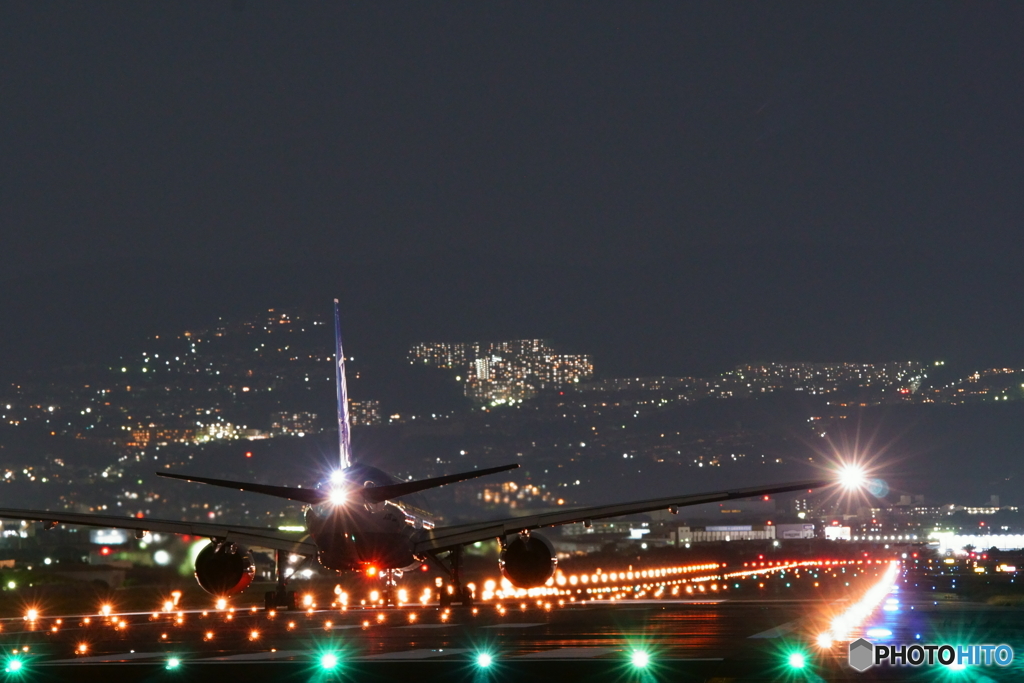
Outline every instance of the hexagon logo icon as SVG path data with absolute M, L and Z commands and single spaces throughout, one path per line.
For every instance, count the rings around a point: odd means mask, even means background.
M 873 666 L 874 655 L 874 645 L 864 637 L 850 643 L 849 648 L 849 666 L 859 672 L 862 672 Z

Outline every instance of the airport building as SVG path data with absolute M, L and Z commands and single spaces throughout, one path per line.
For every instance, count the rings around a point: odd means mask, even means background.
M 756 540 L 774 540 L 776 536 L 776 527 L 772 525 L 726 525 L 722 526 L 691 527 L 687 526 L 677 528 L 677 544 L 713 543 L 727 541 Z

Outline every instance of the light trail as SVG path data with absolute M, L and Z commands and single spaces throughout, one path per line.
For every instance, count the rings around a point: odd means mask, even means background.
M 833 618 L 828 629 L 819 634 L 816 640 L 819 646 L 828 649 L 835 641 L 847 641 L 852 639 L 852 633 L 863 624 L 885 598 L 890 594 L 899 573 L 900 561 L 892 560 L 881 578 L 860 599 L 839 615 Z

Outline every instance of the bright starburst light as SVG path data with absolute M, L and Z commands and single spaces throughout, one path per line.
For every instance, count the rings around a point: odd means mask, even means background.
M 843 466 L 839 473 L 840 481 L 843 487 L 849 490 L 858 490 L 864 488 L 867 483 L 867 479 L 866 474 L 863 468 L 856 465 L 847 464 Z

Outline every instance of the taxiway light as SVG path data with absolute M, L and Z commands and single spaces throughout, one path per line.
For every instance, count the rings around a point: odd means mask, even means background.
M 484 652 L 477 655 L 476 660 L 477 665 L 482 668 L 486 668 L 490 666 L 493 662 L 493 657 L 488 653 Z
M 799 652 L 794 652 L 789 655 L 787 660 L 790 667 L 796 669 L 803 669 L 806 664 L 806 659 L 805 655 Z
M 338 657 L 334 654 L 328 653 L 323 655 L 320 659 L 320 664 L 323 669 L 328 670 L 332 670 L 337 667 L 338 663 Z
M 647 667 L 650 661 L 650 658 L 647 652 L 640 650 L 632 652 L 631 659 L 632 665 L 638 668 L 643 668 Z

